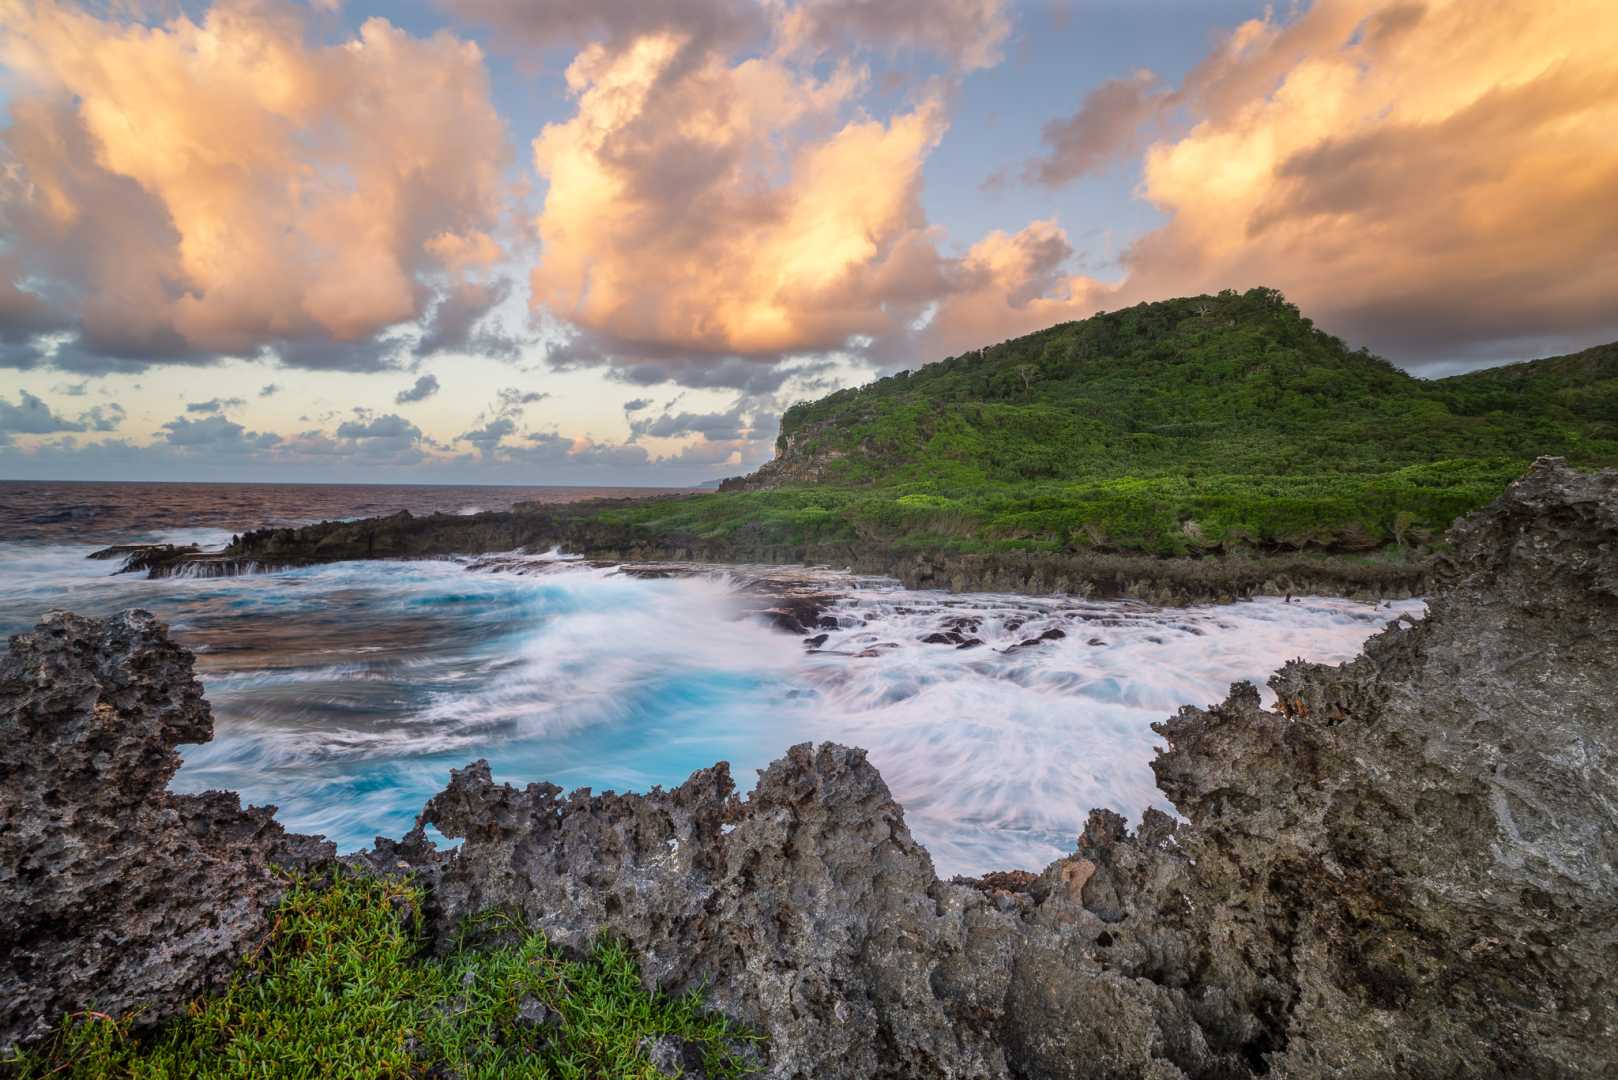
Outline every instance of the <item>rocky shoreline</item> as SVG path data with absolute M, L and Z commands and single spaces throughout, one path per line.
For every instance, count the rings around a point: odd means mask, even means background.
M 1073 553 L 994 552 L 968 554 L 891 549 L 873 544 L 756 545 L 696 536 L 649 536 L 631 527 L 604 523 L 590 515 L 626 501 L 566 504 L 526 503 L 507 511 L 465 515 L 414 516 L 405 511 L 388 517 L 248 532 L 217 552 L 172 545 L 116 545 L 93 553 L 90 558 L 121 562 L 120 572 L 143 573 L 152 578 L 179 576 L 214 577 L 281 570 L 350 560 L 473 557 L 500 553 L 557 551 L 614 564 L 839 567 L 857 574 L 893 577 L 909 588 L 1036 595 L 1065 594 L 1088 599 L 1131 599 L 1163 606 L 1220 603 L 1260 595 L 1331 595 L 1370 602 L 1424 595 L 1433 563 L 1432 557 L 1393 560 L 1343 554 L 1230 554 L 1175 558 L 1101 552 Z
M 0 1045 L 37 1038 L 69 1008 L 139 1009 L 156 1022 L 218 983 L 267 930 L 282 886 L 271 865 L 414 873 L 425 886 L 430 939 L 447 949 L 463 917 L 495 908 L 518 912 L 566 948 L 609 932 L 633 948 L 648 984 L 674 992 L 701 986 L 710 1005 L 768 1037 L 767 1077 L 1077 1077 L 1600 1076 L 1618 1073 L 1618 582 L 1618 473 L 1584 474 L 1544 459 L 1491 506 L 1455 526 L 1452 553 L 1430 567 L 1430 616 L 1392 625 L 1343 667 L 1292 662 L 1273 677 L 1274 711 L 1243 683 L 1219 706 L 1186 709 L 1155 727 L 1167 744 L 1152 769 L 1184 821 L 1150 810 L 1134 832 L 1113 812 L 1093 810 L 1075 853 L 1041 870 L 942 882 L 863 752 L 830 744 L 794 747 L 741 799 L 724 763 L 669 791 L 622 795 L 498 784 L 485 761 L 455 772 L 406 837 L 339 860 L 321 839 L 284 834 L 267 808 L 242 810 L 232 794 L 170 795 L 177 744 L 211 737 L 211 717 L 187 655 L 143 612 L 96 621 L 56 612 L 0 661 Z M 371 556 L 419 557 L 439 525 L 411 518 Z M 332 557 L 347 557 L 368 523 L 320 527 Z M 491 520 L 488 551 L 525 547 Z M 426 839 L 427 825 L 464 843 L 445 852 Z

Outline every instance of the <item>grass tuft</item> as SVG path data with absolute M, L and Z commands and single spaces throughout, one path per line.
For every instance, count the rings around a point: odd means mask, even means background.
M 657 1080 L 662 1077 L 647 1053 L 652 1041 L 667 1037 L 693 1046 L 710 1078 L 742 1077 L 752 1070 L 754 1037 L 740 1032 L 724 1018 L 705 1010 L 698 994 L 670 997 L 645 990 L 635 961 L 623 944 L 603 938 L 584 960 L 569 960 L 517 919 L 491 916 L 506 943 L 486 950 L 464 945 L 448 958 L 426 958 L 421 951 L 421 890 L 407 880 L 342 874 L 332 881 L 294 880 L 264 945 L 248 958 L 224 994 L 192 1004 L 187 1015 L 148 1032 L 135 1029 L 134 1018 L 87 1011 L 68 1016 L 48 1041 L 3 1064 L 22 1078 L 462 1077 L 471 1080 L 505 1077 Z

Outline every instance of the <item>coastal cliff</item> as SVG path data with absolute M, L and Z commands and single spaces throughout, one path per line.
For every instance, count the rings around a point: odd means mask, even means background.
M 878 773 L 858 750 L 830 745 L 793 747 L 743 799 L 722 763 L 671 790 L 623 796 L 499 784 L 485 761 L 457 771 L 408 836 L 340 861 L 371 874 L 409 873 L 426 888 L 422 923 L 433 949 L 451 949 L 467 917 L 494 910 L 517 914 L 561 948 L 580 951 L 604 932 L 631 949 L 648 984 L 673 993 L 702 987 L 708 1005 L 764 1036 L 766 1077 L 1602 1076 L 1618 1071 L 1618 727 L 1618 473 L 1585 474 L 1544 459 L 1493 504 L 1456 525 L 1448 554 L 1430 569 L 1430 616 L 1390 626 L 1347 666 L 1290 663 L 1272 678 L 1276 708 L 1243 683 L 1219 706 L 1186 709 L 1155 727 L 1167 743 L 1152 768 L 1183 820 L 1150 810 L 1133 832 L 1111 811 L 1094 810 L 1073 854 L 1044 869 L 941 882 Z M 0 671 L 0 893 L 0 1044 L 37 1038 L 69 1008 L 142 1008 L 156 1023 L 219 982 L 269 923 L 276 893 L 267 865 L 330 866 L 338 862 L 317 839 L 282 835 L 265 810 L 239 811 L 232 796 L 168 796 L 177 743 L 208 738 L 211 724 L 188 660 L 148 615 L 93 621 L 58 613 L 14 643 Z M 451 852 L 433 847 L 426 826 L 464 842 Z

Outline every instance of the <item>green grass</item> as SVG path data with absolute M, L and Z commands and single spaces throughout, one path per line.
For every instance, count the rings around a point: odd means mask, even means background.
M 740 552 L 777 546 L 876 545 L 888 550 L 984 551 L 1120 551 L 1164 556 L 1307 549 L 1355 551 L 1432 545 L 1455 518 L 1491 501 L 1527 464 L 1520 459 L 1447 461 L 1411 466 L 1384 474 L 1267 476 L 1187 475 L 1126 476 L 1018 485 L 914 483 L 862 488 L 825 486 L 714 494 L 651 502 L 601 513 L 600 519 L 660 537 L 686 536 L 734 544 Z
M 1156 555 L 1427 548 L 1437 543 L 1454 518 L 1489 503 L 1540 454 L 1555 454 L 1587 468 L 1618 464 L 1618 345 L 1440 380 L 1421 380 L 1314 327 L 1274 289 L 1148 303 L 1059 326 L 794 406 L 784 413 L 777 453 L 803 465 L 793 483 L 767 491 L 705 495 L 604 512 L 602 521 L 634 529 L 649 539 L 723 541 L 739 550 L 834 544 L 951 551 L 1110 551 Z
M 280 907 L 271 936 L 220 996 L 195 1003 L 186 1016 L 148 1033 L 135 1033 L 131 1019 L 88 1012 L 67 1017 L 50 1042 L 6 1064 L 21 1077 L 245 1078 L 442 1076 L 652 1080 L 660 1076 L 642 1051 L 642 1040 L 671 1035 L 699 1045 L 710 1077 L 745 1076 L 747 1037 L 704 1008 L 696 994 L 673 998 L 646 992 L 634 961 L 622 945 L 603 939 L 584 961 L 567 959 L 515 921 L 491 915 L 478 931 L 498 930 L 509 943 L 485 950 L 464 946 L 447 959 L 429 959 L 421 955 L 420 889 L 401 879 L 342 876 L 333 882 L 296 881 Z M 537 1001 L 555 1022 L 520 1021 L 525 1002 L 532 1016 Z

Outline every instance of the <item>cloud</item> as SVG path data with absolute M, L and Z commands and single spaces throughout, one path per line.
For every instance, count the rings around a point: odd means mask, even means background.
M 938 262 L 919 202 L 921 165 L 945 128 L 943 101 L 932 95 L 884 122 L 861 114 L 843 117 L 862 83 L 859 73 L 842 66 L 820 78 L 768 56 L 732 62 L 714 51 L 692 56 L 683 36 L 668 33 L 642 37 L 617 52 L 596 44 L 581 51 L 566 74 L 579 108 L 571 119 L 547 125 L 533 144 L 535 165 L 549 186 L 535 226 L 544 254 L 531 273 L 531 300 L 540 310 L 584 332 L 556 360 L 601 357 L 668 368 L 748 357 L 772 361 L 785 353 L 839 348 L 852 336 L 886 333 L 922 303 Z
M 1174 93 L 1174 107 L 1186 111 L 1188 127 L 1146 150 L 1141 191 L 1171 220 L 1127 251 L 1127 281 L 1094 302 L 1110 308 L 1144 299 L 1263 284 L 1276 287 L 1330 330 L 1411 363 L 1473 355 L 1516 341 L 1524 351 L 1559 351 L 1618 335 L 1618 68 L 1618 24 L 1605 0 L 1410 3 L 1324 0 L 1290 21 L 1270 16 L 1248 21 L 1231 32 Z
M 644 448 L 632 445 L 597 443 L 586 439 L 574 440 L 567 454 L 567 463 L 589 467 L 644 467 L 651 463 L 650 456 Z
M 123 406 L 115 402 L 95 406 L 80 415 L 79 421 L 87 431 L 102 432 L 110 432 L 120 427 L 127 414 Z
M 516 432 L 516 422 L 508 417 L 499 417 L 488 422 L 481 427 L 472 429 L 457 436 L 455 440 L 471 443 L 485 459 L 491 458 L 504 438 Z
M 51 392 L 73 397 L 81 397 L 86 395 L 88 391 L 88 381 L 81 381 L 77 383 L 65 383 L 52 386 Z
M 419 358 L 450 352 L 458 352 L 511 359 L 520 354 L 522 343 L 519 339 L 507 335 L 497 326 L 489 326 L 485 320 L 490 311 L 510 294 L 511 284 L 508 278 L 491 282 L 460 281 L 452 285 L 434 306 L 423 327 L 423 332 L 414 350 Z
M 262 386 L 258 393 L 259 398 L 267 398 L 279 393 L 282 388 L 279 384 L 271 383 Z
M 669 438 L 698 433 L 708 440 L 740 440 L 749 426 L 743 417 L 743 405 L 739 402 L 724 412 L 674 414 L 666 412 L 659 416 L 634 419 L 630 420 L 631 442 L 643 436 Z
M 230 409 L 243 407 L 245 403 L 242 398 L 233 397 L 231 398 L 214 398 L 206 401 L 187 403 L 185 408 L 188 413 L 221 413 Z
M 335 431 L 338 438 L 349 439 L 403 439 L 413 442 L 418 441 L 422 434 L 418 427 L 397 414 L 385 414 L 380 416 L 343 421 Z
M 185 417 L 177 417 L 163 425 L 168 445 L 190 453 L 213 456 L 245 456 L 272 447 L 281 442 L 279 434 L 253 432 L 221 415 L 212 415 L 196 420 Z
M 1075 114 L 1048 122 L 1042 129 L 1042 140 L 1048 148 L 1047 153 L 1026 163 L 1023 178 L 1047 186 L 1060 186 L 1097 169 L 1123 155 L 1138 150 L 1142 129 L 1158 118 L 1173 98 L 1155 74 L 1143 68 L 1126 78 L 1109 80 L 1088 94 Z
M 68 323 L 37 293 L 21 288 L 18 283 L 24 273 L 21 259 L 12 250 L 0 250 L 0 367 L 26 369 L 34 367 L 40 361 L 40 350 L 34 344 L 35 337 L 65 329 Z M 0 225 L 12 228 L 3 201 L 13 189 L 15 181 L 9 177 L 4 169 L 0 169 Z
M 803 52 L 814 58 L 824 53 L 881 52 L 918 52 L 935 54 L 965 71 L 995 64 L 1012 25 L 1006 0 L 800 0 L 796 3 L 750 0 L 598 0 L 587 5 L 561 0 L 536 0 L 518 5 L 505 0 L 439 0 L 439 5 L 461 19 L 498 28 L 502 38 L 531 46 L 602 43 L 616 49 L 645 36 L 674 32 L 687 36 L 698 49 L 722 51 L 773 41 L 773 52 Z
M 397 370 L 403 366 L 400 357 L 404 345 L 395 338 L 379 334 L 353 341 L 335 340 L 318 334 L 298 339 L 279 339 L 268 343 L 261 355 L 285 367 L 316 371 L 339 371 L 361 373 L 372 373 Z
M 652 406 L 654 403 L 651 399 L 643 398 L 637 398 L 623 402 L 623 410 L 627 413 L 632 413 L 642 411 Z
M 545 392 L 525 391 L 517 387 L 500 388 L 496 393 L 495 415 L 505 417 L 519 416 L 527 406 L 548 399 L 551 395 Z
M 1107 294 L 1103 286 L 1092 279 L 1069 273 L 1066 268 L 1074 253 L 1066 233 L 1052 220 L 1035 221 L 1013 235 L 997 230 L 986 235 L 950 268 L 950 283 L 923 328 L 913 335 L 906 349 L 885 353 L 890 366 L 912 366 L 915 354 L 930 360 L 989 344 L 1092 313 Z
M 661 0 L 656 4 L 637 0 L 599 0 L 585 5 L 568 0 L 535 0 L 517 5 L 505 0 L 438 0 L 438 5 L 460 19 L 497 28 L 500 39 L 528 46 L 577 45 L 598 41 L 617 45 L 648 34 L 677 30 L 706 46 L 733 46 L 767 35 L 770 23 L 763 5 L 753 0 Z
M 412 386 L 396 394 L 395 400 L 398 405 L 423 401 L 439 392 L 440 385 L 435 375 L 425 374 L 418 378 Z
M 928 52 L 941 56 L 966 71 L 994 66 L 1001 58 L 1001 48 L 1011 29 L 1011 20 L 1005 0 L 807 0 L 784 10 L 778 34 L 788 43 L 808 43 L 820 51 L 838 53 L 852 48 Z
M 17 264 L 0 288 L 0 321 L 9 340 L 71 326 L 79 337 L 57 365 L 83 372 L 134 370 L 158 361 L 208 362 L 220 355 L 251 356 L 269 347 L 289 366 L 375 371 L 392 361 L 378 346 L 388 328 L 424 316 L 432 294 L 427 282 L 464 266 L 465 252 L 480 249 L 503 207 L 504 128 L 489 100 L 488 76 L 477 47 L 444 33 L 417 39 L 380 18 L 367 20 L 352 39 L 329 45 L 311 44 L 298 8 L 248 0 L 219 0 L 199 22 L 180 14 L 155 27 L 47 0 L 6 7 L 0 18 L 0 57 L 12 75 L 9 123 L 0 134 L 10 166 L 0 179 L 0 220 L 14 241 Z
M 81 432 L 87 428 L 82 421 L 73 421 L 56 415 L 43 400 L 25 390 L 19 390 L 18 404 L 13 404 L 0 397 L 0 442 L 9 442 L 11 436 L 17 434 L 43 434 L 61 432 Z

